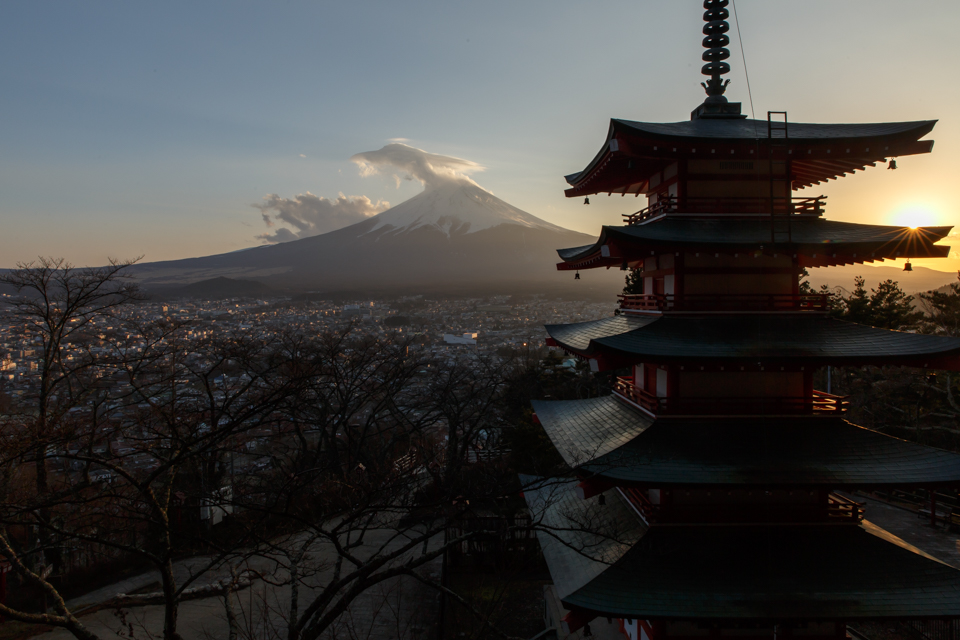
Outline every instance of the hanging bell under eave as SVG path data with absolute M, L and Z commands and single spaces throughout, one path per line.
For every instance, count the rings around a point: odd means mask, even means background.
M 575 274 L 575 280 L 580 280 L 580 275 L 578 271 Z
M 589 197 L 585 197 L 584 204 L 584 205 L 588 205 L 590 204 Z
M 907 261 L 904 266 L 904 267 L 903 271 L 908 272 L 912 272 L 913 270 L 912 264 L 908 261 Z
M 888 166 L 888 170 L 895 170 L 899 167 L 897 167 L 897 163 L 895 159 L 891 159 L 889 162 Z

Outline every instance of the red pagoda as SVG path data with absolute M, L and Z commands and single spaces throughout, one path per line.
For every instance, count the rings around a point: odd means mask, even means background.
M 825 220 L 825 197 L 795 197 L 794 192 L 901 156 L 931 152 L 933 142 L 922 140 L 936 121 L 865 124 L 806 124 L 789 122 L 785 113 L 770 113 L 766 120 L 747 119 L 724 95 L 728 37 L 727 0 L 704 1 L 706 100 L 684 122 L 658 123 L 612 120 L 601 150 L 583 171 L 567 176 L 569 197 L 585 198 L 597 194 L 646 195 L 648 207 L 626 217 L 624 226 L 605 226 L 595 244 L 561 250 L 559 270 L 576 271 L 604 267 L 642 270 L 644 294 L 624 295 L 614 317 L 583 323 L 547 326 L 550 344 L 588 360 L 595 371 L 629 368 L 630 375 L 618 379 L 611 395 L 589 400 L 533 402 L 537 418 L 572 472 L 570 481 L 544 482 L 525 494 L 542 527 L 541 543 L 565 617 L 563 630 L 588 635 L 594 619 L 612 620 L 631 639 L 657 640 L 718 637 L 838 639 L 846 637 L 848 622 L 867 620 L 960 618 L 960 573 L 864 520 L 864 507 L 843 494 L 853 490 L 960 487 L 960 455 L 890 437 L 845 421 L 846 399 L 814 389 L 814 372 L 825 366 L 891 365 L 960 371 L 960 339 L 883 330 L 830 318 L 827 295 L 801 293 L 800 276 L 804 268 L 911 258 L 947 257 L 949 248 L 939 244 L 951 227 L 909 228 L 845 223 Z

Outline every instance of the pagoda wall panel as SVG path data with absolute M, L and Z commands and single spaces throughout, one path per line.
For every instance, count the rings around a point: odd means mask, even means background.
M 769 198 L 771 185 L 769 178 L 759 178 L 755 180 L 740 180 L 732 181 L 719 179 L 709 180 L 703 180 L 687 179 L 685 193 L 688 198 Z M 779 180 L 773 183 L 775 187 L 774 195 L 778 197 L 789 197 L 791 193 L 788 182 Z
M 687 164 L 687 172 L 691 175 L 730 175 L 734 176 L 749 173 L 765 180 L 769 179 L 770 173 L 770 160 L 714 159 L 709 160 L 699 159 L 688 159 Z M 786 176 L 786 165 L 781 162 L 773 162 L 774 176 Z
M 666 397 L 669 393 L 669 378 L 668 371 L 659 367 L 656 371 L 656 388 L 655 392 L 658 397 Z
M 768 397 L 797 398 L 803 397 L 805 377 L 803 372 L 772 372 L 750 371 L 734 372 L 712 371 L 681 371 L 677 374 L 678 382 L 677 397 L 712 398 L 759 398 Z
M 696 274 L 684 274 L 683 279 L 683 290 L 685 294 L 699 295 L 706 294 L 789 294 L 793 293 L 796 276 L 787 273 L 783 274 L 761 274 L 753 275 L 741 274 L 733 275 L 726 273 L 698 273 Z
M 728 253 L 694 252 L 686 252 L 683 257 L 683 263 L 686 268 L 702 268 L 706 267 L 719 269 L 726 268 L 738 268 L 749 267 L 753 269 L 785 269 L 793 266 L 793 260 L 790 255 L 780 254 L 776 256 L 750 253 L 745 252 L 732 254 Z

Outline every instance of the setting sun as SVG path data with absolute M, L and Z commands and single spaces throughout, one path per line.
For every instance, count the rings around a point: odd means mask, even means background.
M 908 205 L 900 209 L 891 215 L 891 224 L 915 228 L 925 226 L 931 226 L 937 223 L 937 215 L 933 209 L 924 205 Z

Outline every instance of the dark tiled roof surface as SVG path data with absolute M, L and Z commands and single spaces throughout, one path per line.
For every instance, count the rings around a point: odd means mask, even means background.
M 550 336 L 559 343 L 576 351 L 588 351 L 592 340 L 622 334 L 645 327 L 661 319 L 657 316 L 619 315 L 586 322 L 556 325 L 545 325 L 546 330 Z
M 562 600 L 567 608 L 576 607 L 615 617 L 648 619 L 667 618 L 706 619 L 814 619 L 911 618 L 960 616 L 960 572 L 933 559 L 866 522 L 864 526 L 766 527 L 759 526 L 707 527 L 654 527 L 613 565 Z
M 582 259 L 597 253 L 602 245 L 611 240 L 662 246 L 683 246 L 686 250 L 708 246 L 757 247 L 770 244 L 770 218 L 738 219 L 677 217 L 666 217 L 646 224 L 625 226 L 604 226 L 599 240 L 593 245 L 557 250 L 561 259 L 568 261 Z M 862 256 L 878 253 L 877 257 L 888 256 L 898 252 L 907 257 L 918 257 L 930 254 L 930 247 L 949 233 L 951 227 L 930 227 L 913 230 L 907 227 L 859 224 L 834 221 L 817 218 L 796 218 L 791 220 L 791 242 L 779 241 L 776 246 L 785 252 L 821 253 L 852 252 Z
M 701 119 L 671 123 L 652 123 L 615 119 L 612 124 L 641 133 L 659 137 L 702 138 L 735 140 L 767 138 L 767 121 L 747 119 Z M 789 122 L 789 137 L 792 142 L 825 141 L 831 142 L 843 139 L 868 138 L 905 135 L 910 134 L 915 140 L 931 131 L 937 121 L 922 121 L 887 123 L 825 124 Z
M 528 476 L 520 476 L 525 489 L 524 493 L 542 551 L 547 562 L 558 594 L 563 598 L 587 584 L 624 555 L 642 536 L 646 529 L 616 489 L 605 492 L 606 504 L 602 506 L 595 500 L 580 500 L 573 491 L 577 482 L 538 481 Z
M 556 250 L 560 256 L 564 260 L 578 256 L 582 254 L 586 255 L 590 253 L 588 250 L 596 250 L 596 244 L 590 244 L 592 245 L 587 245 L 565 249 Z
M 956 357 L 960 352 L 960 339 L 879 329 L 843 321 L 820 315 L 787 315 L 738 314 L 713 316 L 616 316 L 589 322 L 546 326 L 547 333 L 561 346 L 585 355 L 606 352 L 640 359 L 646 357 L 658 362 L 683 361 L 704 362 L 712 359 L 755 362 L 759 361 L 788 362 L 877 363 L 896 364 L 899 360 L 911 360 Z
M 538 402 L 533 403 L 542 426 L 568 464 L 615 481 L 645 485 L 743 485 L 856 487 L 960 484 L 960 455 L 894 438 L 835 418 L 672 419 L 655 421 L 612 396 L 589 400 Z
M 557 450 L 568 464 L 574 468 L 610 453 L 631 441 L 651 425 L 655 420 L 633 410 L 612 397 L 607 397 L 569 401 L 532 401 L 537 416 Z

